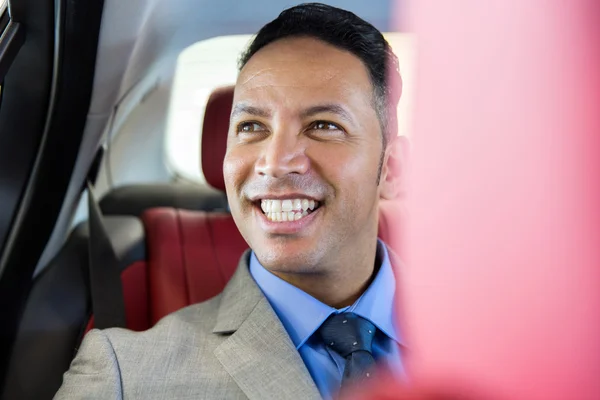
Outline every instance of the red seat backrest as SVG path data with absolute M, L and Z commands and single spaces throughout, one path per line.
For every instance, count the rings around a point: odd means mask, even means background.
M 149 209 L 144 215 L 143 219 L 147 234 L 148 256 L 149 318 L 151 326 L 168 314 L 188 305 L 204 301 L 216 295 L 222 290 L 234 271 L 244 250 L 249 247 L 241 236 L 230 214 L 221 212 L 207 212 L 180 210 L 168 208 Z

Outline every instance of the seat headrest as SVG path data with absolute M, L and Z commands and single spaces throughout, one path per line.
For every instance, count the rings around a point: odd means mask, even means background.
M 203 173 L 208 184 L 219 190 L 225 191 L 225 186 L 223 174 L 223 163 L 226 151 L 227 140 L 231 110 L 233 101 L 234 86 L 227 86 L 215 90 L 210 96 L 206 107 L 202 131 L 201 148 L 201 161 Z

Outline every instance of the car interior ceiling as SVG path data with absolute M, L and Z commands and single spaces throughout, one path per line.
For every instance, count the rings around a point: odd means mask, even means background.
M 71 223 L 92 164 L 102 142 L 107 139 L 110 151 L 102 158 L 96 186 L 101 208 L 108 216 L 105 223 L 116 232 L 116 250 L 126 266 L 144 257 L 145 246 L 140 216 L 150 207 L 172 207 L 186 209 L 225 210 L 227 206 L 224 194 L 209 187 L 173 182 L 174 178 L 163 166 L 155 150 L 161 150 L 171 85 L 177 56 L 186 46 L 213 36 L 253 32 L 282 10 L 282 4 L 276 0 L 251 2 L 186 0 L 121 2 L 114 0 L 74 1 L 11 0 L 10 5 L 11 23 L 24 26 L 24 40 L 4 78 L 0 111 L 0 170 L 13 170 L 11 177 L 1 176 L 0 187 L 3 207 L 0 211 L 0 303 L 2 323 L 0 346 L 0 383 L 10 374 L 9 362 L 26 303 L 32 300 L 32 279 L 54 260 L 79 265 L 86 265 L 85 223 L 73 228 Z M 362 15 L 381 30 L 389 30 L 388 12 L 391 2 L 340 1 L 325 2 L 347 8 Z M 123 179 L 132 164 L 122 161 L 129 158 L 140 165 L 160 164 L 145 176 Z M 68 320 L 73 314 L 57 315 L 53 304 L 45 304 L 40 318 L 48 318 L 47 335 L 52 335 L 52 318 Z M 22 390 L 19 398 L 40 398 L 27 381 L 16 381 L 11 390 Z M 69 280 L 86 281 L 81 276 L 57 277 L 56 290 L 62 290 Z M 89 314 L 88 303 L 73 305 L 69 312 Z M 80 287 L 79 298 L 86 298 L 86 288 Z M 148 126 L 158 127 L 148 136 Z M 42 357 L 45 348 L 34 348 Z M 64 251 L 67 246 L 76 247 L 75 251 Z M 27 118 L 22 118 L 22 110 L 28 110 Z M 36 373 L 29 364 L 27 374 Z

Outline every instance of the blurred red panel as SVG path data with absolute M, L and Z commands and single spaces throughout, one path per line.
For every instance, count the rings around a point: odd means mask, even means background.
M 536 399 L 600 399 L 600 99 L 600 3 L 591 0 L 453 1 L 415 0 L 409 4 L 408 22 L 418 41 L 418 76 L 408 223 L 405 234 L 408 266 L 400 286 L 407 334 L 411 347 L 407 362 L 414 383 L 428 387 L 459 387 L 478 394 L 479 398 Z

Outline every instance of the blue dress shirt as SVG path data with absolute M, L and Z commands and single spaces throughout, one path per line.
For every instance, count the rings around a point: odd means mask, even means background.
M 404 373 L 401 360 L 400 333 L 396 323 L 395 279 L 386 246 L 379 240 L 377 252 L 381 264 L 376 276 L 369 287 L 353 305 L 339 309 L 332 308 L 273 274 L 263 267 L 253 252 L 250 259 L 250 273 L 268 300 L 284 326 L 297 349 L 321 394 L 325 399 L 329 399 L 339 391 L 346 361 L 338 354 L 330 350 L 323 344 L 318 335 L 313 335 L 330 315 L 335 313 L 352 312 L 372 322 L 378 329 L 373 342 L 373 354 L 378 363 L 386 365 L 393 372 L 403 377 Z

